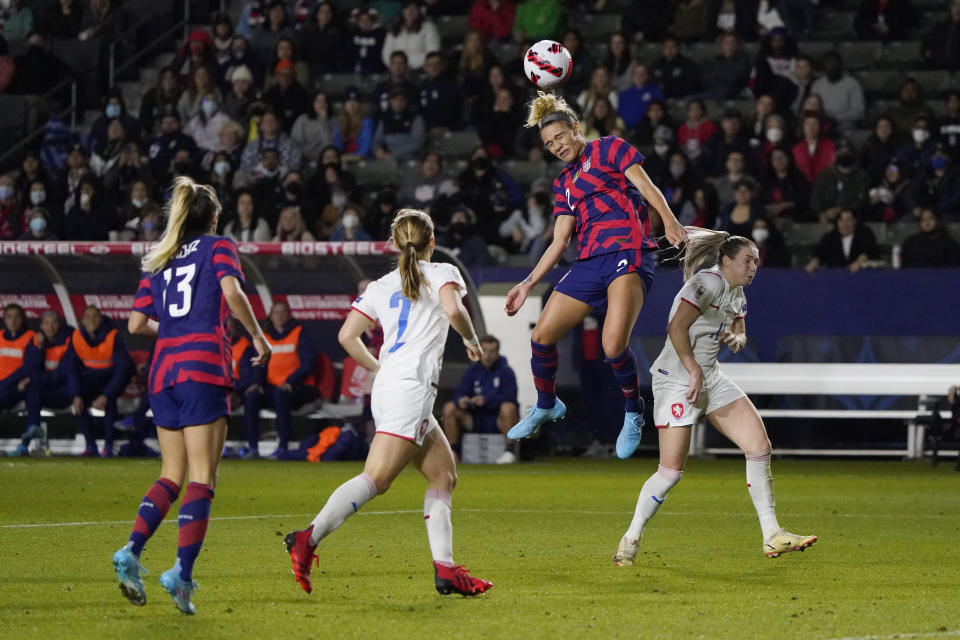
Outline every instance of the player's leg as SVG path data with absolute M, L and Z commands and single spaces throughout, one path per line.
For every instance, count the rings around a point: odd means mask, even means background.
M 104 433 L 104 446 L 103 451 L 104 457 L 113 457 L 114 423 L 116 422 L 118 414 L 116 398 L 108 398 L 107 402 L 104 408 L 104 415 L 102 421 Z
M 435 586 L 440 594 L 458 593 L 465 595 L 478 595 L 493 586 L 490 582 L 471 576 L 464 567 L 454 565 L 452 547 L 451 494 L 457 482 L 456 465 L 451 447 L 431 415 L 429 419 L 432 427 L 427 432 L 419 450 L 413 459 L 413 463 L 429 482 L 424 501 L 424 518 L 434 566 Z
M 247 440 L 247 445 L 238 451 L 238 457 L 245 459 L 254 459 L 259 457 L 260 411 L 263 405 L 263 398 L 264 390 L 263 385 L 251 385 L 243 395 L 244 411 L 244 423 Z
M 473 429 L 472 417 L 469 412 L 462 409 L 453 401 L 449 401 L 443 406 L 442 413 L 442 426 L 444 434 L 450 445 L 455 452 L 459 454 L 461 434 L 465 431 L 469 431 Z M 508 427 L 516 423 L 516 419 Z
M 531 365 L 538 396 L 537 405 L 507 433 L 510 439 L 518 439 L 532 436 L 544 423 L 561 419 L 565 414 L 565 406 L 556 397 L 555 377 L 558 365 L 558 354 L 556 344 L 565 334 L 582 321 L 593 309 L 586 303 L 555 290 L 551 295 L 537 322 L 532 334 L 531 343 L 532 354 Z
M 519 409 L 517 403 L 508 401 L 501 404 L 498 411 L 497 426 L 501 433 L 506 434 L 509 430 L 519 420 Z
M 770 467 L 771 457 L 771 445 L 762 420 L 752 402 L 744 395 L 735 400 L 708 413 L 707 417 L 720 432 L 743 451 L 746 459 L 746 478 L 748 490 L 758 516 L 764 540 L 764 553 L 770 557 L 776 557 L 784 552 L 802 550 L 816 542 L 817 536 L 801 536 L 785 532 L 779 525 L 775 511 L 774 483 Z
M 602 344 L 607 361 L 610 365 L 621 389 L 625 403 L 624 425 L 617 440 L 616 452 L 619 458 L 629 458 L 639 445 L 643 419 L 643 403 L 639 393 L 639 379 L 635 355 L 630 346 L 630 337 L 644 302 L 644 286 L 640 275 L 635 272 L 613 279 L 608 288 L 608 307 L 602 330 Z
M 647 479 L 640 492 L 632 521 L 622 539 L 614 558 L 614 563 L 621 567 L 633 565 L 645 527 L 649 521 L 658 511 L 670 489 L 680 481 L 689 448 L 692 430 L 690 426 L 659 428 L 660 463 L 657 471 Z

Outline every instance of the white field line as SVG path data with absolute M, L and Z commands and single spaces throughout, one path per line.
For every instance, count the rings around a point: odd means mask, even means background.
M 887 635 L 874 635 L 850 637 L 836 638 L 829 640 L 893 640 L 907 638 L 931 638 L 951 636 L 956 636 L 960 635 L 960 630 L 950 630 L 948 631 L 926 632 L 905 632 Z

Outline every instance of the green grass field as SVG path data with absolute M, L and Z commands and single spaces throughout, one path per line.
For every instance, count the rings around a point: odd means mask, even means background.
M 646 533 L 636 567 L 618 568 L 609 561 L 631 517 L 641 484 L 656 467 L 655 460 L 607 461 L 556 460 L 508 467 L 462 466 L 453 505 L 455 559 L 496 586 L 478 599 L 436 594 L 421 511 L 424 483 L 413 471 L 404 472 L 387 495 L 377 498 L 326 540 L 320 550 L 321 569 L 314 569 L 314 593 L 308 596 L 293 582 L 280 534 L 307 525 L 333 488 L 361 470 L 357 463 L 320 464 L 228 461 L 223 464 L 209 531 L 194 574 L 202 589 L 194 597 L 198 616 L 181 616 L 155 580 L 172 565 L 176 544 L 175 508 L 143 552 L 149 603 L 134 608 L 119 593 L 109 557 L 126 539 L 138 502 L 159 471 L 159 461 L 18 460 L 0 462 L 0 638 L 177 638 L 186 632 L 202 638 L 848 638 L 960 636 L 960 492 L 960 475 L 947 463 L 935 469 L 920 463 L 840 461 L 774 461 L 780 523 L 792 531 L 820 535 L 812 549 L 771 560 L 762 555 L 759 527 L 745 488 L 742 459 L 693 460 Z

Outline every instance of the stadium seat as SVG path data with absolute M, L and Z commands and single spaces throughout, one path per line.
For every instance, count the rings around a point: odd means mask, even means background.
M 866 141 L 873 132 L 873 129 L 857 129 L 849 132 L 846 137 L 853 145 L 856 150 L 862 150 Z
M 712 42 L 697 42 L 686 45 L 685 50 L 685 54 L 694 62 L 701 66 L 706 64 L 713 60 L 717 52 L 717 46 Z
M 547 175 L 547 164 L 543 162 L 536 162 L 517 160 L 512 160 L 504 163 L 503 168 L 517 184 L 524 187 L 528 186 L 536 180 Z
M 918 232 L 918 228 L 916 224 L 908 222 L 905 223 L 893 225 L 887 228 L 886 242 L 891 245 L 902 245 L 906 238 Z
M 459 159 L 453 160 L 449 159 L 444 161 L 443 171 L 443 175 L 453 178 L 457 178 L 468 166 L 468 161 L 464 159 Z
M 833 225 L 829 223 L 797 223 L 788 228 L 785 233 L 790 245 L 816 245 L 824 234 L 833 229 Z
M 606 13 L 604 14 L 590 14 L 583 16 L 582 20 L 576 25 L 585 40 L 598 39 L 602 39 L 606 40 L 610 33 L 621 30 L 621 15 Z
M 915 70 L 909 72 L 908 75 L 916 80 L 922 86 L 924 91 L 927 96 L 936 96 L 945 91 L 958 88 L 958 77 L 952 76 L 950 72 L 945 70 Z
M 817 28 L 813 31 L 811 40 L 840 40 L 850 38 L 854 33 L 855 12 L 849 11 L 829 11 L 820 12 L 818 16 L 818 23 Z
M 863 224 L 873 232 L 878 244 L 886 244 L 889 242 L 887 238 L 887 227 L 886 223 L 880 222 L 866 222 L 861 224 Z
M 866 96 L 873 98 L 896 98 L 900 83 L 905 76 L 903 72 L 891 70 L 871 70 L 869 71 L 854 72 L 854 76 L 859 80 Z
M 804 41 L 799 43 L 799 51 L 808 56 L 813 60 L 816 68 L 820 68 L 822 59 L 825 53 L 829 51 L 837 50 L 835 43 L 830 40 L 825 40 L 821 41 Z M 847 62 L 846 58 L 844 58 L 845 67 Z
M 462 41 L 468 27 L 468 16 L 464 15 L 449 15 L 445 16 L 440 16 L 436 21 L 436 26 L 439 34 L 442 40 L 452 40 L 458 42 Z
M 893 41 L 885 44 L 881 61 L 883 66 L 887 68 L 902 69 L 919 67 L 922 63 L 919 43 L 915 41 Z
M 475 148 L 482 144 L 477 134 L 471 131 L 439 131 L 428 134 L 428 149 L 439 153 L 445 158 L 467 158 Z
M 359 185 L 374 186 L 379 186 L 383 184 L 401 184 L 403 175 L 402 168 L 391 160 L 361 160 L 350 167 L 357 180 Z
M 875 67 L 882 58 L 884 54 L 884 50 L 880 42 L 853 41 L 843 41 L 838 44 L 838 49 L 841 54 L 844 64 L 847 69 L 867 69 Z

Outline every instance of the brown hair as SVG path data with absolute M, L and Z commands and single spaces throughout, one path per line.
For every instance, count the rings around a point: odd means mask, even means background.
M 412 302 L 418 301 L 421 296 L 421 290 L 426 281 L 418 265 L 418 260 L 425 255 L 434 232 L 433 222 L 429 216 L 422 211 L 414 209 L 401 209 L 397 213 L 391 226 L 391 241 L 399 251 L 398 265 L 400 274 L 403 295 Z
M 734 259 L 745 246 L 755 247 L 753 240 L 740 236 L 732 236 L 726 232 L 705 229 L 697 227 L 687 226 L 686 228 L 688 239 L 684 248 L 682 257 L 684 281 L 688 280 L 698 270 L 719 264 L 723 256 Z

